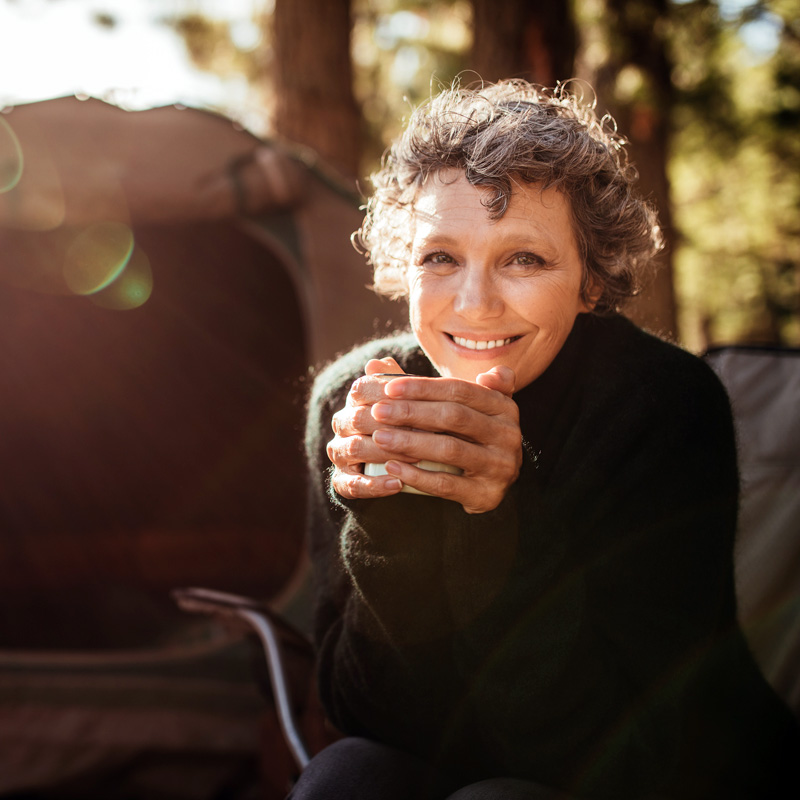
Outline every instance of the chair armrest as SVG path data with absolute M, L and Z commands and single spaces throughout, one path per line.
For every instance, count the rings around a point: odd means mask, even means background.
M 257 634 L 264 650 L 279 722 L 288 747 L 298 767 L 302 771 L 310 760 L 309 751 L 295 716 L 290 691 L 284 650 L 284 646 L 289 646 L 309 655 L 313 654 L 312 645 L 306 637 L 290 625 L 266 605 L 253 599 L 202 588 L 192 588 L 173 589 L 172 595 L 180 608 L 191 613 L 203 613 L 242 621 Z

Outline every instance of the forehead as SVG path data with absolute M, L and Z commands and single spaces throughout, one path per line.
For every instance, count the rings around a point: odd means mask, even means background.
M 415 236 L 445 229 L 463 226 L 477 227 L 487 232 L 489 228 L 532 233 L 556 231 L 561 235 L 572 232 L 572 217 L 570 199 L 556 188 L 543 189 L 540 185 L 512 179 L 512 191 L 509 205 L 501 217 L 493 217 L 486 204 L 492 191 L 488 187 L 472 185 L 461 170 L 446 170 L 429 176 L 419 189 L 412 205 L 412 211 Z

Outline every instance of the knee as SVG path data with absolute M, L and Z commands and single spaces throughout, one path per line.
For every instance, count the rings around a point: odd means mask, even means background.
M 369 800 L 376 797 L 403 800 L 417 796 L 416 790 L 427 766 L 411 755 L 374 741 L 357 737 L 347 737 L 328 746 L 313 758 L 303 772 L 289 797 L 294 800 Z
M 496 800 L 501 797 L 505 800 L 571 800 L 567 795 L 539 784 L 527 781 L 509 778 L 493 778 L 464 786 L 454 793 L 448 796 L 446 800 Z

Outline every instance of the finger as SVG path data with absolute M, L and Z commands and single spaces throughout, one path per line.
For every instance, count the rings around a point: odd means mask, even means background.
M 487 372 L 479 374 L 475 379 L 478 384 L 490 389 L 500 392 L 508 397 L 512 397 L 515 387 L 516 377 L 514 371 L 509 367 L 503 365 L 494 367 Z
M 391 428 L 377 430 L 372 437 L 377 446 L 385 452 L 384 460 L 394 460 L 413 463 L 420 461 L 436 462 L 460 468 L 466 476 L 479 476 L 484 480 L 506 480 L 515 473 L 517 468 L 515 452 L 511 448 L 489 447 L 479 444 L 475 444 L 453 436 L 417 431 L 407 431 Z
M 492 392 L 500 402 L 492 403 L 492 413 L 485 413 L 464 403 L 391 399 L 378 401 L 369 408 L 370 414 L 379 425 L 451 434 L 472 442 L 497 443 L 519 431 L 519 410 L 513 400 L 499 393 Z
M 497 507 L 503 499 L 504 493 L 474 479 L 461 477 L 450 473 L 425 470 L 411 464 L 390 460 L 386 465 L 387 473 L 395 477 L 405 485 L 427 494 L 460 503 L 467 513 L 484 513 Z
M 375 402 L 385 396 L 385 389 L 391 381 L 390 374 L 397 374 L 399 378 L 406 376 L 393 359 L 389 358 L 384 360 L 371 360 L 367 364 L 368 373 L 354 381 L 348 394 L 347 405 L 368 405 Z M 390 370 L 392 369 L 400 371 L 395 373 L 388 373 L 384 371 L 375 372 L 374 370 Z
M 447 464 L 464 469 L 465 464 L 472 466 L 470 456 L 480 456 L 475 451 L 475 446 L 455 437 L 417 431 L 400 432 L 390 429 L 378 429 L 372 436 L 373 442 L 387 454 L 385 460 L 400 460 L 406 462 L 414 462 L 423 460 Z
M 392 373 L 401 374 L 405 374 L 403 369 L 399 365 L 393 357 L 386 357 L 382 359 L 373 359 L 368 362 L 365 369 L 365 374 L 370 375 Z
M 365 463 L 383 463 L 393 455 L 403 458 L 402 454 L 394 454 L 384 450 L 369 436 L 354 435 L 345 437 L 336 436 L 327 443 L 326 449 L 327 455 L 332 464 L 339 469 L 354 469 L 361 473 L 361 466 Z
M 388 475 L 369 477 L 357 472 L 337 469 L 333 474 L 331 481 L 333 488 L 340 496 L 350 499 L 384 497 L 396 494 L 402 489 L 403 484 L 396 476 Z
M 484 414 L 503 414 L 510 408 L 509 403 L 516 405 L 503 393 L 473 382 L 452 378 L 427 378 L 408 376 L 392 380 L 383 387 L 387 398 L 449 402 L 466 405 Z
M 371 410 L 372 406 L 366 405 L 358 405 L 356 406 L 347 406 L 334 414 L 332 418 L 332 430 L 338 435 L 343 437 L 362 434 L 370 435 L 376 430 L 379 424 L 372 415 Z
M 495 418 L 479 412 L 466 405 L 448 402 L 397 400 L 380 400 L 368 409 L 376 428 L 381 427 L 392 426 L 406 429 L 453 434 L 469 440 L 481 440 L 490 433 L 488 429 L 493 423 Z

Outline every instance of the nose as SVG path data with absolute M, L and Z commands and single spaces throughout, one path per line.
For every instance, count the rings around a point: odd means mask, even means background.
M 454 300 L 454 310 L 463 318 L 473 320 L 489 319 L 500 316 L 503 312 L 504 305 L 502 295 L 491 271 L 478 265 L 468 267 L 461 272 L 462 279 L 458 287 Z

